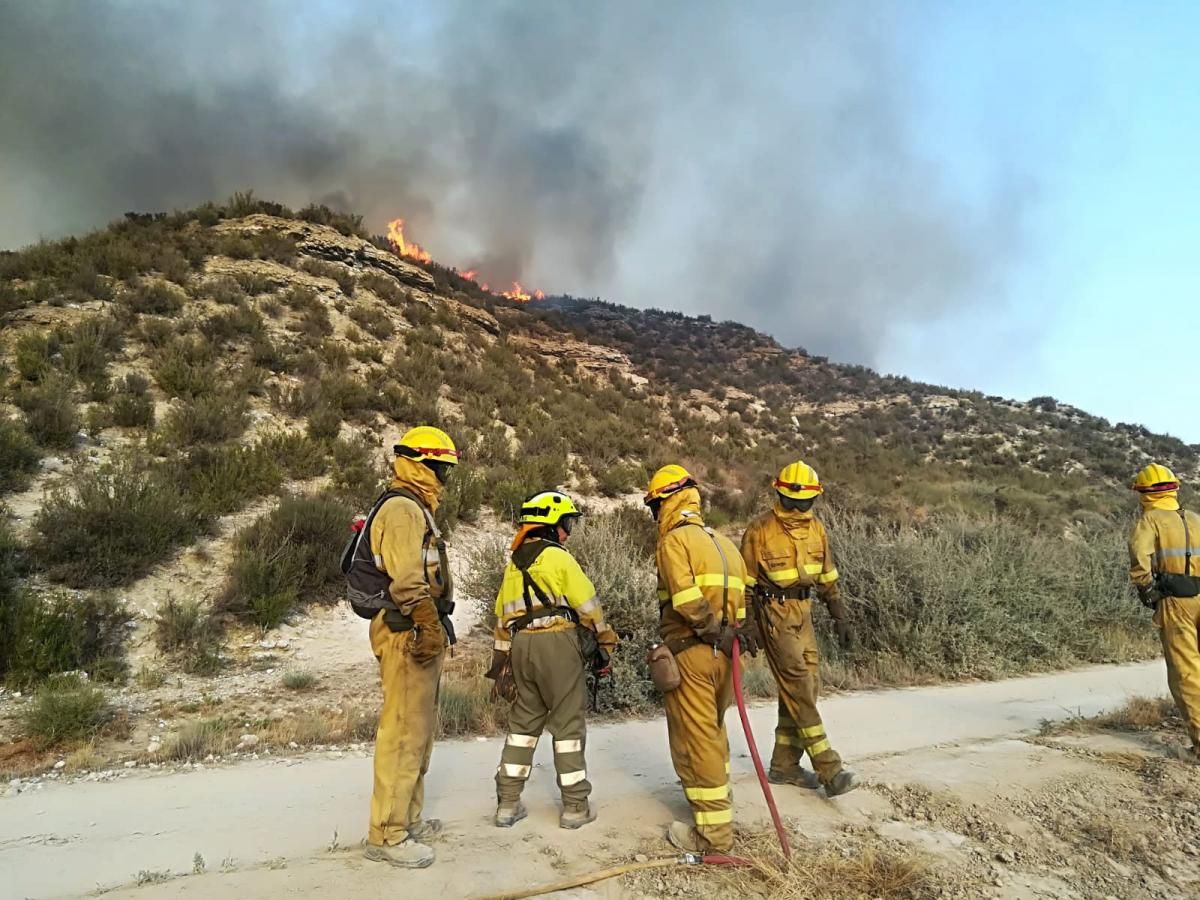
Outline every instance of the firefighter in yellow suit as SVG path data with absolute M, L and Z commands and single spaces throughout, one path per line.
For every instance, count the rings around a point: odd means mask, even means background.
M 435 852 L 424 841 L 441 831 L 439 820 L 422 818 L 425 776 L 431 757 L 437 718 L 437 695 L 447 636 L 441 620 L 450 596 L 450 576 L 433 519 L 447 476 L 460 457 L 452 439 L 439 429 L 422 425 L 406 432 L 395 446 L 394 478 L 389 488 L 411 495 L 386 498 L 373 519 L 369 535 L 376 566 L 390 577 L 388 594 L 395 608 L 381 610 L 370 622 L 371 647 L 379 664 L 383 694 L 374 755 L 374 780 L 366 858 L 404 868 L 423 868 L 434 862 Z
M 1155 610 L 1154 621 L 1160 631 L 1170 691 L 1187 728 L 1191 744 L 1180 756 L 1193 762 L 1200 762 L 1200 515 L 1182 509 L 1178 500 L 1179 480 L 1169 468 L 1159 464 L 1150 464 L 1137 474 L 1132 487 L 1139 495 L 1143 513 L 1133 528 L 1129 539 L 1130 577 L 1144 605 Z
M 494 821 L 497 827 L 510 827 L 525 817 L 527 811 L 519 799 L 532 768 L 535 749 L 544 728 L 550 730 L 562 804 L 559 826 L 573 830 L 593 822 L 597 815 L 588 800 L 591 792 L 585 761 L 586 729 L 586 670 L 606 669 L 618 637 L 606 623 L 594 586 L 564 545 L 581 513 L 570 496 L 558 491 L 543 491 L 523 502 L 516 535 L 495 604 L 496 623 L 492 667 L 487 676 L 497 679 L 507 663 L 511 666 L 516 695 L 509 713 L 509 727 L 496 776 L 498 806 Z M 590 644 L 585 654 L 583 638 Z
M 701 498 L 696 482 L 682 466 L 668 465 L 658 470 L 650 480 L 644 500 L 658 524 L 657 560 L 661 639 L 675 655 L 682 682 L 664 698 L 672 760 L 693 813 L 693 823 L 673 822 L 666 835 L 672 844 L 688 852 L 727 851 L 733 846 L 733 815 L 729 784 L 729 750 L 724 714 L 732 699 L 731 664 L 734 636 L 742 636 L 738 629 L 745 617 L 745 569 L 736 545 L 706 526 L 701 516 Z M 757 652 L 751 641 L 746 651 Z
M 845 608 L 838 595 L 838 576 L 825 528 L 812 511 L 816 498 L 823 492 L 817 472 L 801 460 L 785 467 L 773 484 L 777 495 L 773 509 L 752 522 L 743 536 L 741 551 L 747 568 L 752 620 L 779 688 L 778 720 L 768 780 L 815 789 L 823 786 L 828 797 L 845 793 L 857 786 L 853 774 L 844 769 L 839 754 L 832 748 L 816 705 L 819 692 L 819 657 L 812 617 L 813 592 L 827 605 L 843 647 L 851 640 Z M 801 767 L 801 758 L 807 752 L 816 774 Z

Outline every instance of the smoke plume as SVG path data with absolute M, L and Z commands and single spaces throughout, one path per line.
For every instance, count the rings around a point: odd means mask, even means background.
M 96 227 L 128 210 L 178 209 L 244 189 L 297 206 L 316 200 L 360 212 L 376 232 L 393 216 L 441 262 L 480 270 L 495 286 L 519 278 L 526 286 L 740 319 L 816 352 L 870 364 L 896 326 L 959 312 L 1002 274 L 1021 218 L 1020 194 L 998 188 L 966 202 L 921 153 L 913 132 L 917 108 L 903 48 L 912 35 L 890 4 L 633 2 L 381 3 L 108 2 L 0 0 L 0 248 Z

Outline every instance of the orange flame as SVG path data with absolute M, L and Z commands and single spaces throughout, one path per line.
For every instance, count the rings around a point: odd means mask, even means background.
M 396 254 L 425 263 L 433 263 L 432 255 L 424 248 L 415 242 L 407 241 L 404 235 L 404 220 L 398 218 L 388 223 L 387 238 Z M 544 291 L 536 290 L 531 293 L 525 290 L 519 282 L 514 281 L 510 290 L 500 293 L 504 298 L 518 302 L 524 303 L 534 299 L 542 301 L 545 297 Z M 459 273 L 462 278 L 469 281 L 477 281 L 478 270 L 470 269 Z M 478 284 L 482 291 L 491 293 L 490 285 L 485 282 Z
M 418 244 L 406 242 L 403 231 L 404 223 L 403 219 L 396 219 L 388 223 L 388 232 L 387 237 L 395 252 L 399 255 L 411 258 L 421 262 L 429 263 L 433 260 L 431 254 Z
M 507 299 L 523 303 L 527 302 L 531 299 L 531 295 L 523 289 L 522 285 L 518 282 L 514 281 L 511 290 L 504 292 L 500 295 Z

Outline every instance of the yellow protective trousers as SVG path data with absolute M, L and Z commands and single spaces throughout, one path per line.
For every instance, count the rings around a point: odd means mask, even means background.
M 794 772 L 799 766 L 802 755 L 807 752 L 820 781 L 826 785 L 842 770 L 842 762 L 838 753 L 832 748 L 817 708 L 820 687 L 818 647 L 813 626 L 810 599 L 768 600 L 758 596 L 754 602 L 762 611 L 763 619 L 760 624 L 768 662 L 777 683 L 779 692 L 778 718 L 771 768 L 780 773 Z
M 370 636 L 372 649 L 379 663 L 383 694 L 383 702 L 377 731 L 374 761 L 374 787 L 371 803 L 368 842 L 375 845 L 396 845 L 408 838 L 408 826 L 421 820 L 424 797 L 424 777 L 428 769 L 437 725 L 438 689 L 444 653 L 423 665 L 409 653 L 415 631 L 394 632 L 385 624 L 382 613 L 371 621 Z
M 676 656 L 681 676 L 681 686 L 664 696 L 670 749 L 673 763 L 693 812 L 695 829 L 707 849 L 726 851 L 733 846 L 733 815 L 729 784 L 729 751 L 724 714 L 732 700 L 731 664 L 729 659 L 708 645 L 694 645 Z
M 585 758 L 587 697 L 583 658 L 576 629 L 542 632 L 526 629 L 512 638 L 512 671 L 517 690 L 516 698 L 509 714 L 509 727 L 496 776 L 498 803 L 513 804 L 518 800 L 531 773 L 536 746 L 544 729 L 549 729 L 553 739 L 554 758 L 564 811 L 584 811 L 592 788 L 587 776 Z
M 1184 720 L 1193 745 L 1200 749 L 1200 597 L 1185 598 L 1165 597 L 1159 604 L 1154 621 L 1159 627 L 1167 670 L 1170 691 L 1181 716 Z

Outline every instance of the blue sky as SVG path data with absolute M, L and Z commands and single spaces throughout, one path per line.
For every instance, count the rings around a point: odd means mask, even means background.
M 1200 32 L 1200 5 L 1083 3 L 956 5 L 927 33 L 914 33 L 909 58 L 918 72 L 923 147 L 965 191 L 994 176 L 996 159 L 1010 167 L 1030 197 L 1016 261 L 994 293 L 994 308 L 974 308 L 965 316 L 953 316 L 933 329 L 913 328 L 884 355 L 883 368 L 930 381 L 968 386 L 1019 399 L 1045 393 L 1116 421 L 1135 421 L 1193 442 L 1200 442 L 1200 410 L 1192 403 L 1191 356 L 1200 334 L 1196 289 L 1200 236 L 1200 60 L 1195 39 Z

